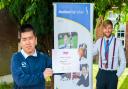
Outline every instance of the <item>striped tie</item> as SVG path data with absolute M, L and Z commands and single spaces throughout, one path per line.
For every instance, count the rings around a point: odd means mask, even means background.
M 107 63 L 106 61 L 105 68 L 108 68 L 108 59 L 109 47 L 109 40 L 107 40 L 106 43 L 105 56 Z

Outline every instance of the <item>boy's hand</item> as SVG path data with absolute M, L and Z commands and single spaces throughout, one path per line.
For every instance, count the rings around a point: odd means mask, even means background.
M 43 73 L 45 79 L 51 76 L 52 76 L 53 72 L 51 68 L 46 68 L 44 72 Z

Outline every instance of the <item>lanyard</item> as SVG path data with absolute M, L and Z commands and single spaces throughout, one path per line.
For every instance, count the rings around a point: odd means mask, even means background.
M 108 48 L 106 48 L 106 44 L 107 46 L 106 41 L 104 38 L 104 48 L 106 53 L 109 49 L 109 47 L 113 38 L 113 35 L 111 39 L 108 43 Z

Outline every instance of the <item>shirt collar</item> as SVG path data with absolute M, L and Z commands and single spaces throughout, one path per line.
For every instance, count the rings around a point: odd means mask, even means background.
M 112 37 L 112 35 L 108 38 L 104 37 L 105 41 L 108 40 L 109 40 L 109 42 Z
M 28 55 L 22 48 L 21 51 L 22 55 L 26 58 L 25 59 L 29 56 L 31 55 Z M 30 56 L 34 56 L 37 57 L 37 54 L 36 49 L 35 52 Z

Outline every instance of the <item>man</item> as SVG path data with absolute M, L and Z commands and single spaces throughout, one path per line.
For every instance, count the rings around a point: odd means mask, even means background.
M 29 24 L 24 24 L 26 25 L 21 26 L 20 33 L 20 44 L 22 49 L 18 52 L 16 53 L 12 56 L 11 65 L 11 70 L 14 81 L 14 89 L 45 89 L 45 79 L 50 76 L 52 76 L 52 72 L 51 65 L 52 67 L 51 60 L 49 57 L 42 53 L 37 51 L 35 47 L 37 44 L 37 39 L 35 31 L 33 27 Z
M 118 77 L 120 77 L 120 76 L 123 72 L 126 66 L 126 60 L 124 50 L 122 44 L 122 42 L 118 39 L 113 36 L 112 35 L 113 24 L 112 23 L 110 20 L 105 20 L 103 23 L 103 34 L 104 36 L 102 38 L 98 39 L 94 47 L 94 55 L 98 53 L 99 53 L 99 69 L 96 79 L 97 79 L 97 83 L 96 85 L 97 89 L 117 89 L 118 81 Z

